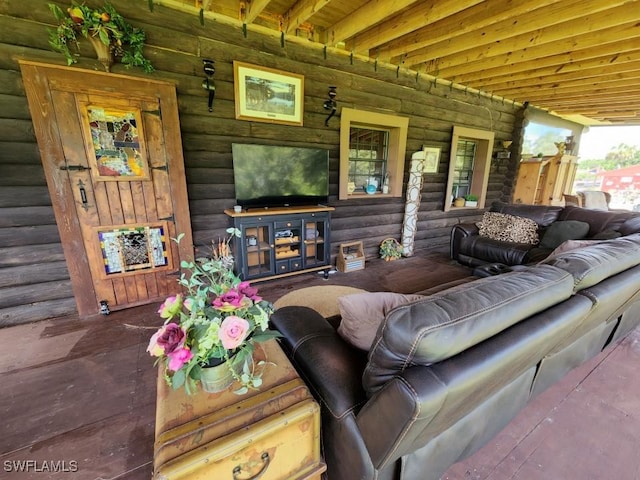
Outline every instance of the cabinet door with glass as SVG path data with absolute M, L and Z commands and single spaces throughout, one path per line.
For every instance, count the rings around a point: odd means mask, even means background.
M 239 263 L 242 267 L 243 279 L 251 279 L 275 274 L 275 245 L 272 227 L 274 223 L 268 222 L 263 223 L 246 223 L 241 225 L 241 235 L 240 240 L 242 243 L 240 250 L 241 259 Z
M 304 228 L 304 268 L 309 268 L 317 266 L 326 265 L 329 261 L 330 232 L 328 218 L 328 214 L 323 213 L 307 215 L 303 220 Z
M 298 217 L 286 218 L 276 218 L 274 224 L 274 228 L 276 267 L 276 274 L 282 274 L 302 269 L 302 251 L 301 247 L 303 239 L 302 228 L 303 224 L 302 219 Z

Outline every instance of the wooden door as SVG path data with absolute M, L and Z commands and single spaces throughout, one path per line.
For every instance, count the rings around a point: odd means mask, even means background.
M 178 291 L 177 276 L 181 258 L 192 258 L 193 250 L 175 87 L 165 82 L 22 61 L 21 69 L 43 164 L 80 316 L 98 313 L 102 301 L 112 310 L 158 301 Z M 186 234 L 179 245 L 172 241 L 180 232 Z

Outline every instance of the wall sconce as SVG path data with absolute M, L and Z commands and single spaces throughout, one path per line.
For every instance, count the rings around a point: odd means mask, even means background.
M 329 86 L 329 90 L 328 94 L 329 98 L 323 104 L 323 108 L 326 110 L 332 110 L 328 116 L 325 121 L 325 126 L 328 127 L 328 123 L 331 118 L 335 115 L 337 107 L 337 102 L 334 100 L 337 94 L 336 90 L 337 86 Z
M 509 149 L 513 142 L 509 140 L 503 140 L 501 143 L 502 149 L 497 151 L 495 154 L 496 163 L 495 164 L 497 170 L 502 166 L 502 162 L 510 158 L 511 153 Z
M 208 103 L 208 111 L 211 112 L 213 111 L 213 104 L 215 93 L 215 84 L 213 80 L 213 76 L 215 72 L 215 67 L 212 65 L 215 63 L 213 60 L 203 59 L 203 69 L 205 74 L 207 78 L 202 82 L 202 87 L 209 92 Z

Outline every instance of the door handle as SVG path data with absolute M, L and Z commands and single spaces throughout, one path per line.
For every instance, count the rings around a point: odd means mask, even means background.
M 78 180 L 77 187 L 78 185 L 80 197 L 82 205 L 81 206 L 86 213 L 90 207 L 89 208 L 88 202 L 87 191 L 86 193 L 85 184 L 81 181 L 83 180 Z
M 84 187 L 84 186 L 81 185 L 79 188 L 81 200 L 83 205 L 85 205 L 88 203 L 87 198 L 86 191 Z

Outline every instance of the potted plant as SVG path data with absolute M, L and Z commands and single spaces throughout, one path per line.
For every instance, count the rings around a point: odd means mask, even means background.
M 144 57 L 143 52 L 145 37 L 144 31 L 131 25 L 108 3 L 99 8 L 92 8 L 82 4 L 73 3 L 65 12 L 58 6 L 54 4 L 48 5 L 58 22 L 56 30 L 49 30 L 49 42 L 53 49 L 63 54 L 69 65 L 77 62 L 78 53 L 71 53 L 72 44 L 79 51 L 78 39 L 79 35 L 89 40 L 96 50 L 99 60 L 108 72 L 114 56 L 120 57 L 123 64 L 128 68 L 132 66 L 141 66 L 145 72 L 152 72 L 154 69 L 149 60 Z
M 478 203 L 478 196 L 473 194 L 468 194 L 464 197 L 465 201 L 465 206 L 472 207 L 477 207 Z
M 250 389 L 257 389 L 262 383 L 261 377 L 266 361 L 253 362 L 253 352 L 255 344 L 276 337 L 279 333 L 268 329 L 269 316 L 273 311 L 272 304 L 262 299 L 255 288 L 239 278 L 233 271 L 234 260 L 229 245 L 231 238 L 240 236 L 239 229 L 229 228 L 230 237 L 215 244 L 211 257 L 180 262 L 184 272 L 178 282 L 185 290 L 184 294 L 177 294 L 166 299 L 158 312 L 165 321 L 163 326 L 151 337 L 147 351 L 162 363 L 166 382 L 175 389 L 185 386 L 187 393 L 191 393 L 199 382 L 206 392 L 217 392 L 225 389 L 236 380 L 241 386 L 233 393 L 244 394 Z M 175 239 L 178 243 L 182 235 Z
M 387 261 L 391 261 L 397 259 L 401 257 L 403 252 L 403 248 L 401 244 L 396 240 L 392 238 L 387 238 L 381 242 L 380 246 L 379 251 L 381 258 Z

